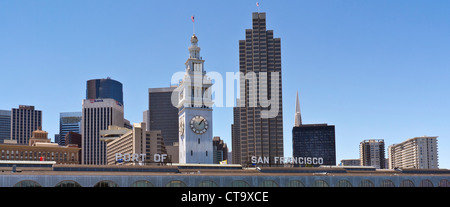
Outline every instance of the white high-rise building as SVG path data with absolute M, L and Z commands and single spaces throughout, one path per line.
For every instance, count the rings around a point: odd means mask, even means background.
M 389 161 L 389 169 L 400 168 L 407 168 L 430 169 L 438 169 L 438 161 L 437 136 L 425 136 L 421 137 L 417 137 L 409 139 L 399 144 L 395 144 L 388 147 Z
M 91 165 L 107 165 L 106 148 L 106 143 L 100 140 L 100 130 L 107 130 L 109 125 L 124 126 L 124 108 L 121 103 L 113 99 L 106 98 L 104 99 L 86 99 L 82 101 L 82 118 L 81 123 L 82 145 L 82 164 Z
M 211 99 L 211 88 L 212 84 L 211 79 L 207 77 L 204 68 L 204 61 L 200 56 L 200 48 L 197 44 L 198 40 L 195 34 L 191 38 L 191 45 L 189 49 L 190 56 L 185 63 L 186 67 L 186 72 L 181 82 L 175 91 L 178 93 L 178 103 L 177 107 L 179 111 L 179 163 L 192 163 L 213 164 L 213 158 L 212 107 L 213 103 Z

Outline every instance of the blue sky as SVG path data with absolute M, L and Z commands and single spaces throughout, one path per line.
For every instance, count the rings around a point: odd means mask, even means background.
M 450 168 L 450 22 L 450 1 L 440 0 L 431 1 L 400 0 L 370 0 L 260 1 L 260 11 L 267 13 L 267 28 L 275 31 L 273 36 L 281 38 L 285 156 L 292 156 L 292 127 L 294 123 L 295 95 L 299 91 L 303 123 L 328 123 L 336 126 L 336 141 L 337 161 L 359 157 L 359 143 L 365 139 L 384 139 L 387 146 L 402 142 L 409 138 L 426 135 L 438 136 L 440 168 Z M 59 112 L 81 111 L 81 100 L 85 98 L 86 80 L 110 77 L 124 84 L 125 117 L 133 123 L 142 121 L 142 112 L 148 108 L 148 88 L 169 86 L 172 74 L 184 70 L 184 63 L 188 56 L 189 39 L 192 34 L 192 23 L 189 16 L 195 15 L 195 28 L 206 70 L 222 73 L 238 71 L 238 41 L 245 38 L 245 29 L 251 28 L 251 12 L 257 12 L 256 1 L 150 1 L 86 0 L 70 1 L 25 0 L 21 1 L 0 1 L 0 86 L 2 90 L 0 109 L 8 110 L 19 105 L 33 105 L 43 112 L 43 128 L 52 136 L 59 131 Z M 214 135 L 219 136 L 231 147 L 232 107 L 216 107 L 214 111 Z

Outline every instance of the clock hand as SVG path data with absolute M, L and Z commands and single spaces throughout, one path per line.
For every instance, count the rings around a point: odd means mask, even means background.
M 204 120 L 204 119 L 198 124 L 199 126 Z

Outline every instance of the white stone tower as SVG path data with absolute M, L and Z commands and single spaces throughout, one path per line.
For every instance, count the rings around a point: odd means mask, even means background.
M 186 67 L 186 72 L 183 79 L 176 90 L 179 92 L 179 100 L 177 108 L 179 109 L 179 163 L 190 163 L 213 164 L 213 155 L 212 110 L 211 89 L 212 83 L 210 78 L 206 76 L 204 68 L 204 61 L 200 56 L 200 48 L 197 44 L 198 40 L 195 34 L 191 38 L 191 45 L 189 48 L 189 57 L 185 63 Z

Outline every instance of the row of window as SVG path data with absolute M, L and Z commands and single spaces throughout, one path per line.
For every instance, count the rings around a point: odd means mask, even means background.
M 347 180 L 340 180 L 336 183 L 336 187 L 376 187 L 372 181 L 366 179 L 361 181 L 358 186 L 354 186 Z M 14 187 L 43 187 L 38 183 L 31 180 L 24 180 L 14 185 Z M 58 184 L 54 187 L 82 187 L 79 183 L 69 180 L 58 182 Z M 117 183 L 108 180 L 104 180 L 97 183 L 92 187 L 120 187 Z M 155 187 L 152 183 L 146 180 L 141 180 L 133 183 L 130 187 Z M 174 180 L 167 183 L 164 187 L 189 187 L 182 181 L 178 180 Z M 229 187 L 253 187 L 248 183 L 241 180 L 237 180 L 230 183 Z M 275 181 L 271 180 L 265 180 L 259 184 L 259 187 L 280 187 Z M 199 183 L 197 187 L 220 187 L 214 181 L 206 180 Z M 306 187 L 302 181 L 296 180 L 292 180 L 287 183 L 287 187 Z M 309 187 L 331 187 L 326 181 L 322 180 L 317 180 Z M 388 179 L 382 181 L 378 187 L 396 187 L 393 181 Z M 407 179 L 402 181 L 399 187 L 416 187 L 412 181 Z M 421 181 L 419 187 L 435 187 L 431 181 L 427 179 Z M 438 187 L 450 187 L 450 183 L 447 179 L 442 179 L 439 183 Z

